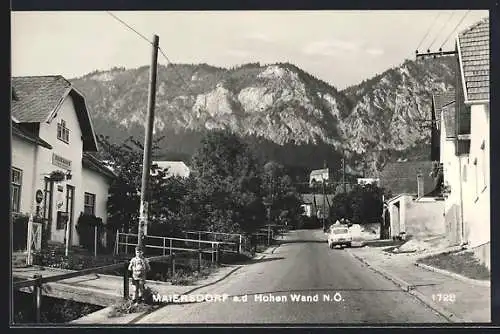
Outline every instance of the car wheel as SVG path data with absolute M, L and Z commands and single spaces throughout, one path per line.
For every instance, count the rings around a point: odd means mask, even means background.
M 351 248 L 352 244 L 350 243 L 348 243 L 347 246 L 349 248 Z

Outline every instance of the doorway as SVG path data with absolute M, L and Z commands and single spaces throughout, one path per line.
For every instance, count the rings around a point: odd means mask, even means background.
M 68 216 L 67 219 L 66 229 L 69 229 L 69 234 L 65 234 L 65 243 L 66 241 L 66 236 L 69 235 L 69 244 L 71 247 L 72 241 L 73 224 L 74 216 L 74 201 L 75 187 L 67 184 L 66 189 L 66 212 Z

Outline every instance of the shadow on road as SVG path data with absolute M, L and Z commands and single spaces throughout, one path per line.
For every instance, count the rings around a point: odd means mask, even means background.
M 232 263 L 235 264 L 242 264 L 240 265 L 252 264 L 268 262 L 273 261 L 286 259 L 283 257 L 268 257 L 270 258 L 256 259 L 252 259 L 238 262 Z
M 322 243 L 326 244 L 327 243 L 326 240 L 321 240 L 313 239 L 309 240 L 303 239 L 297 239 L 295 240 L 277 240 L 277 244 L 280 245 L 292 243 Z

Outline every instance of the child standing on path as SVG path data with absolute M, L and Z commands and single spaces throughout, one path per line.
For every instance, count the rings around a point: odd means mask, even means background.
M 132 282 L 135 288 L 133 301 L 137 302 L 143 298 L 144 292 L 144 285 L 146 278 L 146 274 L 151 270 L 148 260 L 144 258 L 142 249 L 136 246 L 136 256 L 130 260 L 128 270 L 132 272 Z

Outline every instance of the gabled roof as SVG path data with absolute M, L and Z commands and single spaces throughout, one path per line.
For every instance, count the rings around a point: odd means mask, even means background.
M 318 194 L 309 193 L 305 194 L 301 194 L 303 204 L 307 204 L 316 205 L 316 207 L 322 207 L 323 205 L 323 194 Z M 326 194 L 325 197 L 325 206 L 327 207 L 331 206 L 333 199 L 335 196 L 335 194 Z
M 324 169 L 312 170 L 310 174 L 311 176 L 316 175 L 322 175 L 324 173 L 328 173 L 329 171 L 329 169 L 328 168 Z
M 23 130 L 20 126 L 20 125 L 15 122 L 11 122 L 12 135 L 23 139 L 31 143 L 39 145 L 48 149 L 52 149 L 52 146 L 48 143 L 39 137 L 28 131 Z
M 490 51 L 489 40 L 490 36 L 489 25 L 489 18 L 484 18 L 458 35 L 457 43 L 465 102 L 483 101 L 489 101 L 489 93 Z
M 450 90 L 443 93 L 433 94 L 432 99 L 433 107 L 435 111 L 436 119 L 439 120 L 441 119 L 442 111 L 443 106 L 444 106 L 455 100 L 455 92 L 454 90 Z
M 156 166 L 161 169 L 167 169 L 166 174 L 167 177 L 174 176 L 179 176 L 185 178 L 189 177 L 190 173 L 190 169 L 189 168 L 184 162 L 180 161 L 153 161 L 152 163 L 152 167 Z
M 380 175 L 380 187 L 392 192 L 394 196 L 404 193 L 413 194 L 417 194 L 418 187 L 417 186 L 417 176 L 419 172 L 421 173 L 424 181 L 424 191 L 426 194 L 432 191 L 435 187 L 434 181 L 430 174 L 432 167 L 432 161 L 407 161 L 403 162 L 391 162 L 386 165 Z
M 16 98 L 11 101 L 11 117 L 20 123 L 36 123 L 49 122 L 54 117 L 65 98 L 70 95 L 73 99 L 77 115 L 83 134 L 83 139 L 84 151 L 97 151 L 97 142 L 88 109 L 85 99 L 81 93 L 73 87 L 69 81 L 59 75 L 51 76 L 38 76 L 12 77 L 12 88 Z
M 102 161 L 95 157 L 91 154 L 84 152 L 82 158 L 82 165 L 87 168 L 91 170 L 95 171 L 106 176 L 110 178 L 115 178 L 116 174 L 109 168 L 104 165 Z

